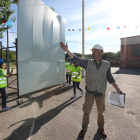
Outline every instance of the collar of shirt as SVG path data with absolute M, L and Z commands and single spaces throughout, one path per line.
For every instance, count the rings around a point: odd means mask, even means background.
M 94 60 L 94 61 L 96 65 L 98 71 L 102 62 L 102 58 L 100 62 L 96 62 L 95 58 Z

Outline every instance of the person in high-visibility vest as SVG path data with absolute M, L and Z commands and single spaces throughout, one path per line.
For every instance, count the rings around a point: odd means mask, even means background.
M 74 95 L 70 98 L 72 99 L 76 97 L 76 86 L 78 90 L 79 89 L 81 91 L 81 95 L 85 94 L 84 93 L 83 90 L 79 87 L 80 85 L 80 83 L 82 79 L 82 72 L 81 74 L 82 68 L 81 67 L 76 65 L 75 63 L 74 66 L 72 70 L 72 77 L 73 85 L 73 89 Z
M 71 59 L 70 64 L 67 65 L 66 74 L 66 79 L 68 85 L 68 82 L 70 86 L 71 84 L 71 78 L 73 65 L 73 61 Z
M 7 87 L 7 77 L 9 77 L 5 72 L 3 69 L 3 63 L 4 63 L 2 58 L 0 58 L 0 91 L 2 98 L 2 112 L 5 111 L 9 110 L 10 108 L 11 110 L 11 107 L 7 107 L 6 104 L 6 94 L 5 87 Z

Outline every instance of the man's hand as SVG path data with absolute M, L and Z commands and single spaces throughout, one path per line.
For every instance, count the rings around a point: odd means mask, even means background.
M 119 94 L 123 93 L 114 81 L 113 83 L 111 83 L 114 88 L 115 88 L 118 93 Z
M 7 74 L 4 76 L 7 78 L 10 76 Z
M 119 93 L 118 94 L 124 93 L 119 89 L 115 90 Z
M 63 50 L 67 52 L 68 48 L 67 42 L 66 45 L 62 42 L 60 42 L 60 45 Z
M 68 46 L 66 42 L 66 46 L 63 42 L 60 42 L 60 46 L 66 53 L 67 51 L 67 53 L 70 57 L 72 60 L 74 58 L 74 54 L 72 53 L 68 50 Z

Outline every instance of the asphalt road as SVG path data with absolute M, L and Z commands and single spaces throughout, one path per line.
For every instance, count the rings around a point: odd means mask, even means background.
M 64 85 L 59 85 L 32 93 L 22 97 L 23 102 L 24 103 L 18 106 L 16 102 L 17 100 L 17 95 L 16 89 L 16 79 L 10 86 L 11 88 L 6 88 L 8 96 L 7 102 L 7 106 L 12 106 L 12 109 L 8 111 L 0 113 L 0 140 L 78 140 L 77 136 L 81 128 L 83 113 L 82 108 L 84 101 L 85 97 L 80 95 L 82 94 L 77 89 L 77 97 L 71 101 L 70 99 L 73 94 L 72 86 Z M 106 100 L 105 123 L 105 129 L 107 132 L 108 136 L 105 140 L 140 140 L 140 70 L 120 70 L 117 68 L 111 68 L 112 72 L 116 82 L 124 93 L 126 93 L 126 99 L 125 108 L 121 108 L 110 104 L 107 101 L 109 92 L 115 89 L 108 83 L 106 94 Z M 85 136 L 84 140 L 101 140 L 100 136 L 97 132 L 97 113 L 96 106 L 95 104 L 90 115 L 90 126 Z M 83 90 L 86 83 L 84 77 L 80 85 Z M 10 82 L 17 78 L 14 76 L 8 81 Z M 1 104 L 1 97 L 0 102 Z

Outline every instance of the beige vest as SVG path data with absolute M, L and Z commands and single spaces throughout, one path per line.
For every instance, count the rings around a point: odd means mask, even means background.
M 85 80 L 87 89 L 89 91 L 96 91 L 96 90 L 100 93 L 105 93 L 107 85 L 107 79 L 106 77 L 108 69 L 110 65 L 109 62 L 102 60 L 102 62 L 98 71 L 97 70 L 96 65 L 94 61 L 95 60 L 89 60 L 88 63 L 86 71 L 86 76 Z

